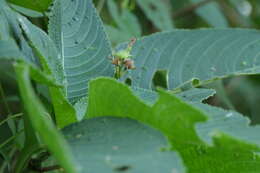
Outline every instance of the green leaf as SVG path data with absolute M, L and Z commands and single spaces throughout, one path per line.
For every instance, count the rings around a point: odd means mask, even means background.
M 61 55 L 62 62 L 65 73 L 67 84 L 65 87 L 66 96 L 71 102 L 75 102 L 82 97 L 86 96 L 88 86 L 87 84 L 90 79 L 100 76 L 113 76 L 113 68 L 108 57 L 111 55 L 111 47 L 106 35 L 101 21 L 97 14 L 96 10 L 93 5 L 91 0 L 56 0 L 50 16 L 49 31 L 50 36 L 54 41 L 58 50 Z
M 178 97 L 186 101 L 191 102 L 202 102 L 202 101 L 207 99 L 212 96 L 216 93 L 216 91 L 212 89 L 196 88 L 195 88 L 185 91 L 182 92 L 177 94 Z
M 77 118 L 79 121 L 83 119 L 86 113 L 87 109 L 87 99 L 88 98 L 84 97 L 82 98 L 74 104 L 74 107 L 76 112 Z
M 191 102 L 201 102 L 212 96 L 216 93 L 215 90 L 211 89 L 204 89 L 195 88 L 176 94 L 177 97 L 184 100 L 184 101 Z M 146 101 L 147 104 L 151 105 L 155 103 L 158 98 L 158 94 L 154 91 L 152 90 L 135 87 L 132 87 L 133 93 L 140 98 L 145 101 Z
M 260 145 L 260 139 L 257 137 L 260 130 L 260 126 L 259 125 L 255 126 L 250 126 L 250 122 L 248 118 L 236 112 L 232 111 L 223 110 L 223 109 L 204 104 L 196 103 L 197 104 L 193 104 L 208 115 L 209 119 L 206 123 L 197 125 L 197 130 L 200 137 L 209 143 L 211 143 L 211 136 L 220 131 L 231 136 L 241 139 L 250 143 L 258 144 L 259 147 Z
M 31 23 L 25 18 L 21 16 L 19 16 L 19 23 L 21 24 L 23 31 L 24 31 L 31 42 L 31 45 L 40 59 L 42 65 L 45 72 L 54 76 L 54 77 L 59 83 L 64 84 L 64 74 L 62 66 L 61 57 L 58 53 L 53 42 L 52 41 L 45 32 Z
M 9 2 L 13 4 L 15 4 L 23 7 L 26 8 L 41 12 L 43 12 L 47 10 L 52 1 L 53 0 L 21 0 L 23 1 L 19 0 L 6 0 Z
M 44 17 L 44 14 L 43 13 L 28 9 L 29 8 L 26 8 L 12 4 L 11 3 L 11 7 L 16 11 L 26 16 L 34 18 Z
M 4 25 L 3 25 L 5 32 L 3 33 L 4 35 L 3 39 L 6 40 L 12 39 L 16 40 L 17 46 L 20 50 L 23 55 L 23 59 L 30 63 L 38 64 L 35 61 L 35 57 L 32 50 L 28 44 L 25 37 L 22 33 L 22 31 L 19 25 L 17 18 L 19 15 L 19 14 L 10 9 L 8 6 L 3 7 L 5 8 L 0 9 L 2 14 L 0 14 L 3 19 L 3 21 Z
M 10 33 L 9 29 L 9 25 L 7 20 L 3 11 L 3 9 L 0 5 L 0 11 L 1 9 L 0 14 L 0 19 L 1 23 L 0 28 L 0 39 L 3 40 L 8 40 L 10 38 L 9 33 Z
M 155 173 L 162 172 L 166 173 L 179 172 L 184 172 L 181 161 L 176 153 L 172 151 L 163 151 L 162 149 L 167 147 L 167 142 L 164 136 L 157 131 L 147 126 L 130 119 L 122 118 L 102 117 L 84 120 L 82 122 L 71 125 L 63 129 L 63 133 L 67 139 L 79 164 L 84 168 L 84 172 L 104 172 L 108 173 L 121 172 L 130 172 L 134 173 L 147 172 Z
M 54 76 L 48 75 L 46 74 L 41 71 L 37 68 L 33 66 L 28 64 L 30 77 L 35 81 L 41 84 L 44 84 L 51 87 L 55 87 L 62 88 L 62 85 L 56 82 L 56 80 L 52 77 Z
M 31 85 L 29 75 L 29 67 L 23 63 L 15 64 L 15 68 L 17 76 L 18 84 L 23 103 L 28 114 L 28 118 L 36 132 L 39 136 L 42 141 L 43 142 L 65 170 L 67 172 L 77 172 L 77 165 L 66 142 L 63 138 L 59 133 L 50 119 L 46 116 L 46 112 L 44 108 L 36 96 Z
M 0 59 L 4 58 L 2 59 L 16 60 L 20 59 L 20 60 L 24 59 L 24 57 L 22 53 L 20 51 L 17 45 L 14 40 L 10 40 L 12 39 L 8 40 L 0 40 Z
M 130 89 L 126 86 L 112 79 L 103 78 L 99 78 L 90 82 L 89 100 L 88 104 L 87 117 L 92 117 L 106 115 L 110 115 L 122 117 L 129 117 L 148 124 L 153 126 L 161 131 L 170 138 L 172 138 L 176 132 L 172 132 L 172 124 L 176 120 L 173 117 L 175 113 L 180 116 L 184 116 L 184 115 L 180 115 L 182 111 L 187 117 L 187 119 L 180 119 L 179 122 L 178 128 L 185 128 L 180 125 L 185 122 L 187 128 L 193 129 L 192 124 L 196 122 L 204 121 L 206 120 L 205 116 L 201 112 L 194 108 L 186 104 L 174 96 L 162 91 L 162 89 L 159 93 L 159 97 L 156 102 L 152 107 L 144 103 L 137 97 L 132 94 Z M 163 120 L 158 114 L 162 111 L 166 111 L 170 107 L 175 109 L 170 114 L 164 116 Z M 194 139 L 195 141 L 199 141 L 195 134 L 187 141 Z M 186 138 L 184 134 L 185 129 L 183 132 L 182 138 Z M 103 96 L 101 100 L 100 95 L 102 93 Z M 107 91 L 103 90 L 106 86 Z M 108 101 L 108 99 L 113 101 L 114 102 Z M 160 105 L 162 106 L 160 109 Z M 172 100 L 169 102 L 167 101 Z
M 124 78 L 128 78 L 132 79 L 132 85 L 140 88 L 151 89 L 153 76 L 158 70 L 164 70 L 168 72 L 169 89 L 179 88 L 182 90 L 187 90 L 192 87 L 204 84 L 218 78 L 223 78 L 234 75 L 239 75 L 258 74 L 260 71 L 260 59 L 258 46 L 260 46 L 260 32 L 255 30 L 239 29 L 203 29 L 201 30 L 179 30 L 171 32 L 161 33 L 156 34 L 146 37 L 137 41 L 133 48 L 131 53 L 135 62 L 136 68 L 135 70 L 131 70 Z
M 66 81 L 62 65 L 61 56 L 57 51 L 54 44 L 47 34 L 45 33 L 37 27 L 32 24 L 25 18 L 19 16 L 19 21 L 24 31 L 31 42 L 31 45 L 40 59 L 44 72 L 50 75 L 55 79 L 56 83 L 62 84 L 63 86 L 66 85 Z M 71 123 L 76 121 L 76 112 L 71 104 L 69 103 L 64 94 L 63 88 L 50 87 L 50 92 L 52 99 L 55 111 L 55 116 L 57 123 L 58 127 L 61 128 Z
M 153 105 L 156 101 L 158 99 L 158 95 L 155 91 L 147 89 L 140 88 L 136 87 L 133 87 L 131 88 L 134 94 L 138 97 L 146 102 L 146 104 L 151 105 Z
M 48 75 L 39 70 L 37 67 L 26 59 L 24 54 L 20 51 L 17 45 L 14 40 L 10 39 L 8 40 L 0 40 L 0 59 L 14 60 L 21 61 L 28 63 L 29 71 L 31 77 L 36 81 L 40 83 L 46 84 L 50 86 L 60 87 L 61 86 L 57 84 L 55 79 L 50 75 Z M 25 41 L 24 39 L 23 41 Z
M 73 107 L 66 99 L 63 92 L 61 87 L 59 85 L 66 83 L 64 79 L 64 74 L 60 57 L 62 57 L 58 53 L 52 40 L 41 30 L 37 27 L 32 24 L 25 18 L 13 12 L 9 8 L 5 8 L 5 15 L 9 14 L 6 18 L 8 19 L 9 25 L 8 27 L 12 29 L 16 36 L 20 40 L 21 52 L 13 40 L 1 41 L 1 46 L 2 50 L 0 50 L 1 58 L 9 59 L 13 59 L 25 61 L 30 65 L 30 74 L 32 78 L 38 82 L 46 84 L 50 86 L 50 92 L 52 96 L 53 105 L 54 105 L 56 119 L 58 127 L 62 128 L 68 124 L 76 121 L 76 112 Z M 34 61 L 34 55 L 31 49 L 33 49 L 35 53 L 40 59 L 44 72 L 44 74 L 31 63 Z M 19 22 L 21 26 L 26 36 L 30 43 L 30 47 L 26 40 L 22 34 L 19 24 Z
M 216 2 L 211 2 L 205 5 L 204 5 L 196 10 L 196 13 L 200 16 L 209 24 L 214 27 L 220 28 L 224 28 L 228 27 L 228 22 L 223 13 L 220 9 L 218 3 Z M 203 0 L 191 0 L 191 2 L 196 3 L 198 3 L 202 1 Z
M 166 30 L 171 30 L 175 27 L 174 26 L 170 11 L 171 11 L 170 6 L 167 1 L 162 1 L 158 2 L 157 0 L 137 0 L 137 2 L 140 7 L 144 12 L 148 19 L 152 22 L 154 26 L 161 30 L 165 31 Z
M 194 108 L 194 107 L 183 102 L 176 97 L 164 91 L 160 90 L 158 99 L 154 105 L 150 106 L 146 104 L 136 97 L 127 86 L 114 80 L 102 78 L 91 81 L 90 83 L 88 111 L 87 118 L 94 117 L 112 115 L 118 117 L 127 117 L 151 126 L 162 132 L 169 140 L 172 149 L 179 152 L 186 167 L 188 172 L 210 172 L 208 173 L 238 172 L 249 173 L 260 170 L 260 164 L 259 166 L 260 157 L 256 152 L 260 152 L 260 148 L 254 144 L 249 144 L 250 141 L 244 140 L 244 141 L 236 139 L 227 135 L 220 131 L 212 135 L 213 144 L 209 144 L 200 139 L 195 130 L 195 123 L 205 123 L 206 118 L 205 114 Z M 254 139 L 258 138 L 256 131 L 253 132 Z

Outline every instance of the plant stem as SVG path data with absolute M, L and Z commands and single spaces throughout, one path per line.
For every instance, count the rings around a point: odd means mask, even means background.
M 1 83 L 0 84 L 0 94 L 2 98 L 4 105 L 4 106 L 6 110 L 8 115 L 12 114 L 11 113 L 11 111 L 6 100 L 5 94 Z
M 190 13 L 198 8 L 207 4 L 211 2 L 215 1 L 217 0 L 204 0 L 200 2 L 199 2 L 183 8 L 177 11 L 173 14 L 173 18 L 175 19 L 181 17 L 182 17 Z
M 32 166 L 34 165 L 31 165 L 30 169 L 34 171 L 41 172 L 47 172 L 57 170 L 63 169 L 58 165 L 54 165 L 46 167 L 38 168 Z
M 226 0 L 219 0 L 219 5 L 222 9 L 223 13 L 226 17 L 231 25 L 231 26 L 238 27 L 244 26 L 243 21 L 242 23 L 241 18 L 240 16 L 236 10 L 230 6 Z
M 33 154 L 40 151 L 41 149 L 42 151 L 42 146 L 38 145 L 40 144 L 36 144 L 34 145 L 28 146 L 30 145 L 25 146 L 19 155 L 18 159 L 14 168 L 14 173 L 19 173 L 23 172 L 23 171 L 26 167 L 28 164 L 30 159 Z
M 97 6 L 97 11 L 100 13 L 102 10 L 104 6 L 106 0 L 99 0 L 99 2 Z
M 5 119 L 0 122 L 0 127 L 2 125 L 11 119 L 19 117 L 23 115 L 23 113 L 19 113 L 17 114 L 16 114 L 9 116 Z
M 4 146 L 10 142 L 23 132 L 24 130 L 23 129 L 19 131 L 14 135 L 9 138 L 1 144 L 0 143 L 0 148 L 4 147 Z
M 0 167 L 0 171 L 1 173 L 5 171 L 6 167 L 7 167 L 10 173 L 11 168 L 11 164 L 10 163 L 11 157 L 15 154 L 16 150 L 16 147 L 13 147 L 11 151 L 10 151 L 8 155 L 5 159 L 1 166 Z

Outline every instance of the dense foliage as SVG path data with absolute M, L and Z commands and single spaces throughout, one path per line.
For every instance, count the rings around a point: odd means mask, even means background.
M 19 173 L 25 172 L 110 173 L 122 172 L 137 173 L 145 172 L 156 173 L 253 173 L 260 172 L 260 160 L 259 115 L 258 96 L 260 85 L 260 33 L 257 29 L 260 25 L 259 2 L 255 0 L 123 0 L 95 0 L 40 0 L 0 0 L 0 161 L 0 173 L 10 172 Z

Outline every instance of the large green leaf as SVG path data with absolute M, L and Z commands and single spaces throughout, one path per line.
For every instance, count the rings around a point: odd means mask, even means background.
M 170 11 L 171 11 L 170 6 L 167 1 L 159 1 L 159 2 L 156 0 L 137 0 L 138 5 L 140 6 L 148 18 L 150 20 L 151 20 L 155 27 L 156 26 L 158 29 L 163 30 L 171 30 L 175 27 L 174 26 Z
M 149 127 L 135 121 L 129 119 L 123 118 L 99 117 L 71 125 L 63 129 L 63 132 L 69 143 L 78 162 L 85 170 L 81 172 L 96 172 L 100 173 L 127 172 L 137 173 L 144 172 L 159 173 L 157 172 L 170 173 L 175 173 L 184 172 L 181 162 L 177 154 L 172 151 L 164 151 L 161 149 L 168 147 L 165 137 L 157 131 Z
M 161 33 L 152 35 L 144 38 L 137 41 L 133 48 L 131 53 L 135 62 L 136 69 L 131 71 L 124 77 L 132 79 L 132 85 L 142 88 L 151 89 L 153 76 L 158 70 L 166 70 L 168 73 L 169 89 L 180 88 L 183 90 L 189 89 L 192 85 L 197 86 L 217 78 L 222 78 L 234 75 L 256 74 L 260 72 L 260 57 L 259 53 L 260 39 L 260 32 L 255 30 L 229 29 L 204 29 L 200 30 L 179 30 L 172 32 Z
M 23 7 L 26 8 L 41 12 L 43 12 L 47 10 L 49 6 L 52 1 L 53 0 L 21 0 L 23 1 L 19 0 L 6 0 L 9 2 Z
M 15 67 L 20 92 L 25 108 L 28 113 L 28 118 L 36 132 L 39 136 L 42 141 L 58 161 L 63 168 L 68 172 L 77 172 L 78 170 L 77 165 L 68 147 L 66 142 L 56 129 L 50 118 L 46 115 L 47 113 L 35 94 L 32 87 L 29 76 L 29 68 L 26 64 L 22 63 L 18 63 Z
M 61 55 L 62 64 L 65 71 L 65 75 L 67 83 L 65 86 L 66 95 L 73 103 L 87 94 L 88 81 L 92 78 L 100 76 L 113 76 L 113 68 L 108 57 L 111 55 L 111 47 L 106 35 L 101 21 L 96 12 L 91 0 L 56 0 L 53 7 L 50 17 L 49 30 L 49 34 L 54 41 L 58 50 Z
M 247 144 L 251 141 L 244 140 L 244 141 L 235 139 L 227 135 L 220 131 L 214 134 L 215 130 L 211 128 L 213 142 L 209 144 L 201 140 L 197 134 L 194 125 L 199 122 L 202 124 L 206 119 L 205 114 L 204 114 L 193 107 L 183 102 L 174 96 L 163 91 L 159 91 L 159 97 L 155 104 L 151 106 L 147 105 L 135 96 L 127 86 L 113 80 L 104 78 L 91 81 L 90 83 L 88 111 L 87 117 L 93 117 L 111 115 L 119 117 L 126 117 L 134 119 L 149 125 L 161 131 L 168 138 L 171 145 L 171 148 L 179 152 L 189 173 L 199 173 L 204 172 L 210 173 L 237 172 L 250 173 L 260 171 L 260 166 L 259 164 L 260 158 L 257 153 L 260 149 L 254 144 Z M 252 135 L 256 138 L 258 137 L 255 129 Z M 251 142 L 256 143 L 252 139 Z

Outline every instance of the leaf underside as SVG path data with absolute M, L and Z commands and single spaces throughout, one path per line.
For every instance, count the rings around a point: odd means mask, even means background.
M 140 88 L 151 89 L 153 76 L 158 70 L 166 70 L 168 75 L 169 89 L 180 88 L 184 90 L 190 88 L 194 85 L 197 86 L 217 78 L 222 78 L 234 75 L 259 74 L 260 56 L 259 52 L 260 42 L 260 32 L 255 30 L 229 29 L 203 29 L 201 30 L 179 30 L 171 32 L 160 33 L 145 37 L 137 41 L 134 46 L 131 53 L 135 62 L 136 69 L 129 72 L 124 78 L 128 78 L 132 79 L 132 85 Z
M 50 19 L 49 26 L 49 35 L 54 41 L 59 52 L 61 53 L 63 65 L 65 72 L 65 77 L 67 82 L 66 89 L 66 93 L 67 97 L 71 102 L 75 102 L 81 98 L 87 95 L 88 81 L 93 78 L 100 76 L 113 76 L 113 68 L 108 57 L 111 55 L 111 47 L 106 35 L 101 21 L 97 14 L 96 10 L 93 5 L 91 0 L 56 0 L 53 7 L 52 12 L 49 18 Z

